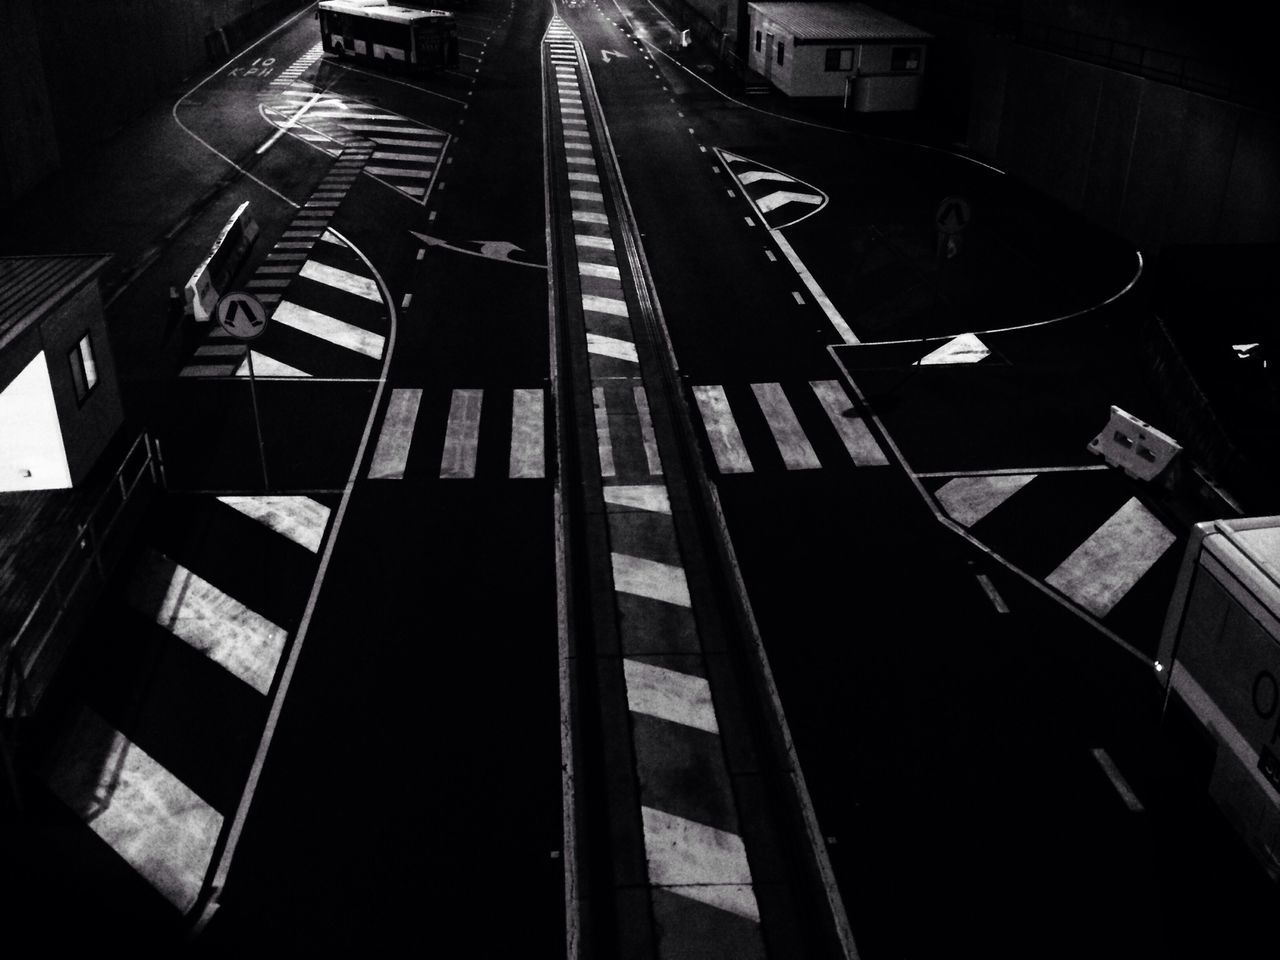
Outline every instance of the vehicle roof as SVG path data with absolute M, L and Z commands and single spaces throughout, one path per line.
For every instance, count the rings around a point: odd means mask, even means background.
M 771 20 L 798 40 L 818 41 L 829 40 L 920 40 L 932 38 L 930 33 L 860 3 L 818 2 L 754 2 L 747 5 Z
M 390 4 L 383 0 L 323 0 L 318 5 L 320 9 L 332 12 L 343 13 L 383 20 L 406 23 L 429 19 L 453 18 L 453 14 L 448 11 L 431 9 L 411 8 Z

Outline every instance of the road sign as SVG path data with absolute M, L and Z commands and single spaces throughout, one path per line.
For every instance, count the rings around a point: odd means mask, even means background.
M 936 223 L 939 230 L 945 234 L 958 234 L 964 229 L 971 217 L 971 209 L 967 200 L 958 196 L 950 196 L 943 199 L 936 211 Z
M 215 315 L 220 325 L 232 336 L 242 340 L 255 339 L 265 331 L 267 320 L 265 308 L 259 300 L 251 294 L 242 292 L 232 292 L 220 297 L 215 309 Z

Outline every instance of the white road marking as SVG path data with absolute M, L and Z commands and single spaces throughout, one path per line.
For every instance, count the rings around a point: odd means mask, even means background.
M 331 512 L 329 507 L 311 498 L 304 496 L 263 496 L 218 496 L 220 502 L 263 524 L 313 553 L 319 551 Z
M 805 266 L 801 260 L 779 230 L 771 228 L 770 234 L 828 318 L 846 344 L 856 344 L 861 342 L 856 336 Z
M 302 377 L 311 377 L 309 373 L 253 349 L 252 356 L 255 376 Z M 235 372 L 236 376 L 248 376 L 249 357 L 247 355 Z
M 965 333 L 950 340 L 918 360 L 920 365 L 967 363 L 979 362 L 990 354 L 990 350 L 974 333 Z
M 474 477 L 478 450 L 478 437 L 483 391 L 478 389 L 453 389 L 439 476 L 443 479 Z
M 715 734 L 719 733 L 709 682 L 704 678 L 672 670 L 643 661 L 624 657 L 623 664 L 628 703 L 630 711 Z
M 571 171 L 567 173 L 567 178 L 571 181 L 598 183 L 600 182 L 598 175 L 581 172 Z
M 576 234 L 575 239 L 577 246 L 613 251 L 614 247 L 612 241 L 609 237 L 599 237 L 581 234 Z
M 371 158 L 375 160 L 388 160 L 397 161 L 420 162 L 428 161 L 433 162 L 438 159 L 438 153 L 420 153 L 416 154 L 410 153 L 382 151 L 375 151 Z
M 406 177 L 427 179 L 435 175 L 433 169 L 400 168 L 401 167 L 368 166 L 364 169 L 371 175 L 382 177 Z
M 783 391 L 780 383 L 754 383 L 752 389 L 788 470 L 821 468 L 821 464 Z
M 572 219 L 581 222 L 608 225 L 610 220 L 605 214 L 592 211 L 576 210 L 572 210 Z
M 971 526 L 986 516 L 1034 478 L 1036 474 L 1002 474 L 998 475 L 956 477 L 942 486 L 935 495 L 939 503 L 951 518 L 965 527 Z
M 582 294 L 582 304 L 584 310 L 607 314 L 622 317 L 629 317 L 625 301 L 613 298 L 587 294 Z
M 141 561 L 130 584 L 129 593 L 131 605 L 182 640 L 264 695 L 268 692 L 287 634 L 285 630 L 228 595 L 188 569 L 154 550 Z
M 540 389 L 518 389 L 513 392 L 512 430 L 508 478 L 540 478 L 545 476 L 544 428 L 544 392 Z
M 223 816 L 154 759 L 90 709 L 84 708 L 49 778 L 50 790 L 114 851 L 182 913 L 190 910 L 202 888 L 223 823 Z
M 668 603 L 687 608 L 692 607 L 687 582 L 682 567 L 612 551 L 611 556 L 615 591 Z
M 823 204 L 824 198 L 818 195 L 788 191 L 775 191 L 756 200 L 756 205 L 762 212 L 767 213 L 789 202 L 797 202 L 818 205 Z
M 766 170 L 749 170 L 737 175 L 738 180 L 745 186 L 763 180 L 785 182 L 795 182 L 794 178 L 776 171 Z
M 810 381 L 811 388 L 818 399 L 854 463 L 858 466 L 876 466 L 887 465 L 888 460 L 861 417 L 845 415 L 852 412 L 853 405 L 837 380 Z
M 588 332 L 586 336 L 588 353 L 590 353 L 638 363 L 638 356 L 636 347 L 634 343 L 616 338 L 595 334 Z
M 753 468 L 731 410 L 723 387 L 718 385 L 702 385 L 693 387 L 694 396 L 705 426 L 709 442 L 719 470 L 723 473 L 738 473 L 751 472 Z
M 611 434 L 606 399 L 603 387 L 593 387 L 593 403 L 601 477 L 612 477 L 616 475 L 612 451 Z
M 594 263 L 579 259 L 578 268 L 581 275 L 591 276 L 619 281 L 620 277 L 619 268 L 611 265 Z
M 422 389 L 396 388 L 391 394 L 379 437 L 367 475 L 369 479 L 398 479 L 403 478 L 421 400 Z
M 1091 753 L 1107 775 L 1113 786 L 1121 797 L 1130 812 L 1138 813 L 1143 812 L 1143 805 L 1123 776 L 1108 753 L 1103 748 L 1094 748 Z
M 646 392 L 643 385 L 636 385 L 633 390 L 637 413 L 650 474 L 656 476 L 661 476 L 663 471 Z
M 597 191 L 570 189 L 570 197 L 576 199 L 600 202 L 602 203 L 604 199 L 603 194 Z
M 381 358 L 385 342 L 383 336 L 286 300 L 279 304 L 272 318 L 276 322 L 285 324 L 306 333 L 375 359 Z
M 1097 616 L 1105 616 L 1177 539 L 1137 498 L 1131 498 L 1047 577 L 1046 582 Z
M 372 279 L 354 274 L 342 269 L 324 264 L 310 259 L 302 266 L 299 276 L 337 288 L 380 304 L 381 296 L 376 284 Z
M 674 894 L 693 899 L 757 922 L 760 918 L 743 841 L 738 835 L 724 831 L 642 805 L 643 832 L 650 883 Z
M 624 484 L 603 486 L 602 491 L 605 502 L 612 505 L 665 514 L 671 514 L 671 508 L 666 487 L 661 484 Z

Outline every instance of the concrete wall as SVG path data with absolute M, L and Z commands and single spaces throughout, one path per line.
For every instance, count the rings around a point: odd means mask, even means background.
M 270 21 L 304 5 L 302 0 L 111 0 L 5 0 L 0 3 L 0 37 L 4 37 L 5 53 L 0 59 L 0 210 L 61 165 L 74 163 L 78 155 L 136 117 L 185 78 L 208 66 L 222 51 L 220 29 L 227 31 L 233 50 L 247 30 L 264 30 Z
M 1202 242 L 1256 243 L 1280 240 L 1280 121 L 1259 111 L 1157 82 L 1024 46 L 991 41 L 977 74 L 969 126 L 971 148 L 1056 198 L 1151 252 L 1166 244 Z

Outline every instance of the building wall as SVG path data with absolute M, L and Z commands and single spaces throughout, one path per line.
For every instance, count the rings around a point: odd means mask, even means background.
M 40 333 L 47 360 L 72 482 L 80 481 L 91 468 L 123 422 L 123 414 L 115 368 L 96 281 L 91 283 L 40 321 Z M 90 332 L 97 367 L 98 383 L 82 403 L 78 400 L 68 355 L 86 332 Z
M 33 329 L 6 346 L 0 367 L 0 491 L 63 489 L 72 486 L 46 357 L 40 349 L 38 333 Z

